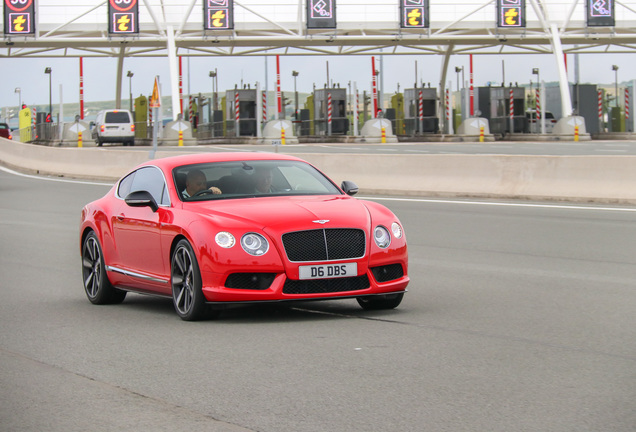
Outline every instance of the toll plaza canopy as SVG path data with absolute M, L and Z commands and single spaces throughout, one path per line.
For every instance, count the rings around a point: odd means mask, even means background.
M 434 0 L 261 0 L 105 0 L 4 0 L 4 46 L 0 55 L 4 57 L 45 56 L 120 56 L 123 49 L 125 56 L 165 56 L 171 36 L 179 55 L 188 48 L 190 55 L 220 56 L 263 55 L 333 55 L 379 54 L 381 48 L 384 54 L 445 54 L 450 46 L 453 53 L 551 53 L 553 41 L 552 25 L 556 26 L 564 52 L 632 52 L 636 43 L 636 0 Z M 524 16 L 516 17 L 518 24 L 498 27 L 498 15 L 516 4 Z M 334 25 L 312 24 L 308 5 L 325 13 L 332 13 Z M 409 6 L 401 7 L 400 3 L 407 5 L 422 5 L 422 15 L 406 26 L 401 21 Z M 30 22 L 22 24 L 22 32 L 16 31 L 8 16 L 19 17 L 27 3 L 31 5 L 32 15 L 26 17 Z M 225 5 L 230 17 L 209 19 L 224 6 L 214 9 L 214 5 Z M 119 32 L 116 27 L 130 10 L 132 21 Z M 590 23 L 588 15 L 599 20 Z
M 558 64 L 563 98 L 567 80 L 562 53 L 627 53 L 636 49 L 636 0 L 290 0 L 12 0 L 4 0 L 4 45 L 0 50 L 0 57 L 86 57 L 105 56 L 118 57 L 121 63 L 125 57 L 168 56 L 172 68 L 177 56 L 349 55 L 428 54 L 445 56 L 440 82 L 445 83 L 448 58 L 454 54 L 478 54 L 553 53 Z M 176 86 L 177 77 L 171 77 L 172 87 Z

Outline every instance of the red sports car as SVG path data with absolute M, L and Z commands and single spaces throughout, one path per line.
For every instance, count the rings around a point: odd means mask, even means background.
M 364 309 L 389 309 L 399 306 L 409 282 L 407 248 L 403 227 L 397 217 L 381 204 L 351 198 L 357 191 L 356 185 L 345 180 L 340 188 L 313 166 L 298 158 L 278 154 L 230 152 L 179 156 L 148 161 L 125 175 L 104 197 L 85 206 L 81 212 L 80 243 L 84 287 L 89 300 L 95 304 L 121 303 L 129 291 L 172 297 L 177 314 L 186 321 L 218 316 L 224 305 L 256 302 L 355 298 Z

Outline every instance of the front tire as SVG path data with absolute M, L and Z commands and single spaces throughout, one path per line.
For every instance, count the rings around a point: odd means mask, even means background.
M 82 272 L 84 288 L 89 301 L 94 304 L 115 304 L 120 303 L 125 299 L 127 292 L 116 289 L 112 286 L 107 276 L 101 247 L 95 233 L 91 232 L 86 237 L 83 243 L 82 250 Z
M 202 319 L 206 316 L 207 306 L 202 291 L 202 282 L 199 267 L 193 249 L 187 240 L 180 240 L 177 245 L 173 253 L 171 261 L 171 278 L 173 303 L 176 311 L 180 318 L 186 321 L 194 321 Z
M 368 310 L 380 310 L 393 309 L 397 307 L 401 302 L 405 293 L 398 293 L 396 294 L 391 294 L 372 296 L 358 297 L 357 299 L 358 303 L 363 309 Z

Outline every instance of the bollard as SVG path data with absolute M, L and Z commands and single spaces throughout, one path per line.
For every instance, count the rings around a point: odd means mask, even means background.
M 78 147 L 81 148 L 83 147 L 83 144 L 82 133 L 80 130 L 78 133 Z
M 178 146 L 180 147 L 183 146 L 183 131 L 181 130 L 179 130 L 178 142 Z
M 382 127 L 381 132 L 381 143 L 386 143 L 386 134 L 385 127 Z
M 285 145 L 285 129 L 283 128 L 281 128 L 281 145 Z
M 577 142 L 579 141 L 579 126 L 577 125 L 575 125 L 574 132 L 574 141 Z
M 481 126 L 480 129 L 480 133 L 479 142 L 484 142 L 484 126 Z

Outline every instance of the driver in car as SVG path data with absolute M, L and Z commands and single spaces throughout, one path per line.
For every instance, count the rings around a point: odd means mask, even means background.
M 207 182 L 205 175 L 202 171 L 198 170 L 192 170 L 188 172 L 186 179 L 186 187 L 181 193 L 184 198 L 189 198 L 194 196 L 198 193 L 202 191 L 206 190 Z M 217 187 L 213 186 L 208 189 L 214 194 L 220 194 L 223 192 Z

